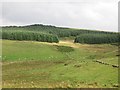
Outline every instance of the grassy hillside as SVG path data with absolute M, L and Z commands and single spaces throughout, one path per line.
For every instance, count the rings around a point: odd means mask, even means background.
M 98 88 L 103 87 L 105 88 L 118 87 L 118 67 L 119 69 L 118 61 L 118 57 L 120 56 L 118 52 L 118 42 L 120 42 L 120 40 L 119 33 L 98 31 L 93 30 L 77 29 L 58 27 L 48 25 L 34 24 L 36 25 L 20 26 L 10 26 L 2 27 L 2 53 L 2 70 L 3 78 L 2 76 L 3 81 L 2 84 L 3 88 L 23 88 L 21 87 L 28 88 L 82 88 Z
M 74 88 L 83 87 L 81 88 L 88 87 L 93 87 L 91 88 L 100 87 L 104 87 L 109 88 L 118 86 L 118 69 L 117 67 L 113 67 L 113 65 L 118 65 L 118 47 L 114 45 L 106 44 L 100 44 L 102 45 L 96 44 L 92 45 L 86 44 L 76 44 L 70 41 L 61 41 L 58 43 L 34 42 L 36 41 L 19 41 L 7 40 L 3 40 L 2 44 L 3 46 L 3 57 L 3 72 L 2 70 L 3 76 L 3 82 L 2 84 L 4 88 L 11 88 L 9 87 L 16 88 L 21 88 L 19 87 L 30 88 L 36 87 L 39 88 L 46 88 L 44 87 L 51 88 Z M 103 63 L 95 62 L 98 60 L 105 63 Z M 104 64 L 107 63 L 108 65 Z

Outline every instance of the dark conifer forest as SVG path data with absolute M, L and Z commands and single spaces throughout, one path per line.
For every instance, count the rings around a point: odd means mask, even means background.
M 59 38 L 64 37 L 74 37 L 75 40 L 73 41 L 76 43 L 83 43 L 92 44 L 109 43 L 115 43 L 119 42 L 119 33 L 111 32 L 100 31 L 94 30 L 78 29 L 69 28 L 59 27 L 49 25 L 35 24 L 34 25 L 20 26 L 8 26 L 2 27 L 2 39 L 19 40 L 31 40 L 36 41 L 49 42 L 53 42 L 57 43 L 59 42 Z

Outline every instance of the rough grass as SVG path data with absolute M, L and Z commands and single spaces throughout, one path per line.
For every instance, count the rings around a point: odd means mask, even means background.
M 69 46 L 63 46 L 53 45 L 56 46 L 58 51 L 63 52 L 70 52 L 74 51 L 74 48 Z
M 23 41 L 15 41 L 3 40 L 3 68 L 2 66 L 3 72 L 2 70 L 3 76 L 3 82 L 2 84 L 3 88 L 55 88 L 80 88 L 78 87 L 87 88 L 97 88 L 102 87 L 106 88 L 117 87 L 118 85 L 118 68 L 114 68 L 111 66 L 98 63 L 94 62 L 96 60 L 100 60 L 105 62 L 114 64 L 118 64 L 118 56 L 116 56 L 118 48 L 114 45 L 104 44 L 99 45 L 79 44 L 75 44 L 71 42 L 67 43 L 62 41 L 58 44 L 53 44 Z M 63 53 L 64 49 L 66 51 Z

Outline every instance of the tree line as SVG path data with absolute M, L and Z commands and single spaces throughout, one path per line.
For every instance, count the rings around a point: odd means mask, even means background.
M 80 29 L 65 28 L 48 25 L 36 24 L 34 24 L 34 25 L 20 26 L 10 26 L 4 27 L 1 29 L 9 31 L 12 30 L 22 31 L 20 30 L 27 31 L 36 31 L 43 32 L 56 35 L 59 37 L 67 37 L 74 36 L 75 37 L 82 34 L 93 33 L 94 34 L 98 33 L 96 34 L 100 33 L 99 34 L 105 33 L 104 34 L 110 33 L 108 34 L 117 34 L 112 32 L 98 31 L 94 30 Z
M 25 40 L 33 40 L 38 41 L 55 42 L 59 42 L 59 39 L 57 38 L 68 37 L 75 37 L 75 38 L 74 42 L 77 43 L 92 43 L 90 44 L 95 43 L 110 43 L 119 42 L 118 37 L 118 33 L 112 32 L 99 31 L 83 29 L 79 29 L 65 28 L 48 25 L 36 24 L 33 25 L 21 26 L 10 26 L 2 27 L 2 31 L 3 31 L 2 35 L 4 37 L 2 37 L 3 39 L 22 40 L 22 39 Z
M 110 43 L 116 43 L 120 42 L 120 35 L 118 34 L 83 34 L 81 35 L 76 37 L 74 41 L 76 43 L 82 43 L 93 44 L 97 44 Z
M 15 40 L 21 40 L 19 41 L 26 40 L 36 41 L 47 42 L 51 42 L 52 43 L 53 42 L 58 43 L 59 41 L 58 37 L 56 36 L 58 35 L 53 35 L 39 32 L 35 32 L 29 31 L 30 32 L 23 31 L 25 32 L 21 31 L 2 31 L 2 39 Z

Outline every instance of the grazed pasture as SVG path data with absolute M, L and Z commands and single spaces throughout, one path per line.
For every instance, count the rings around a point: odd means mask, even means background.
M 3 40 L 2 42 L 3 48 L 2 52 L 3 54 L 2 59 L 3 57 L 3 63 L 2 67 L 3 71 L 2 70 L 3 76 L 3 82 L 2 84 L 3 88 L 55 88 L 78 88 L 80 87 L 85 88 L 89 87 L 93 88 L 102 87 L 109 88 L 114 87 L 118 87 L 118 68 L 112 67 L 111 64 L 116 65 L 118 65 L 118 47 L 114 45 L 106 44 L 76 44 L 69 40 L 67 41 L 63 41 L 63 40 L 58 43 L 48 43 L 44 42 L 28 41 L 21 41 Z M 111 65 L 108 65 L 102 64 L 94 61 L 98 60 L 102 62 L 108 63 Z

